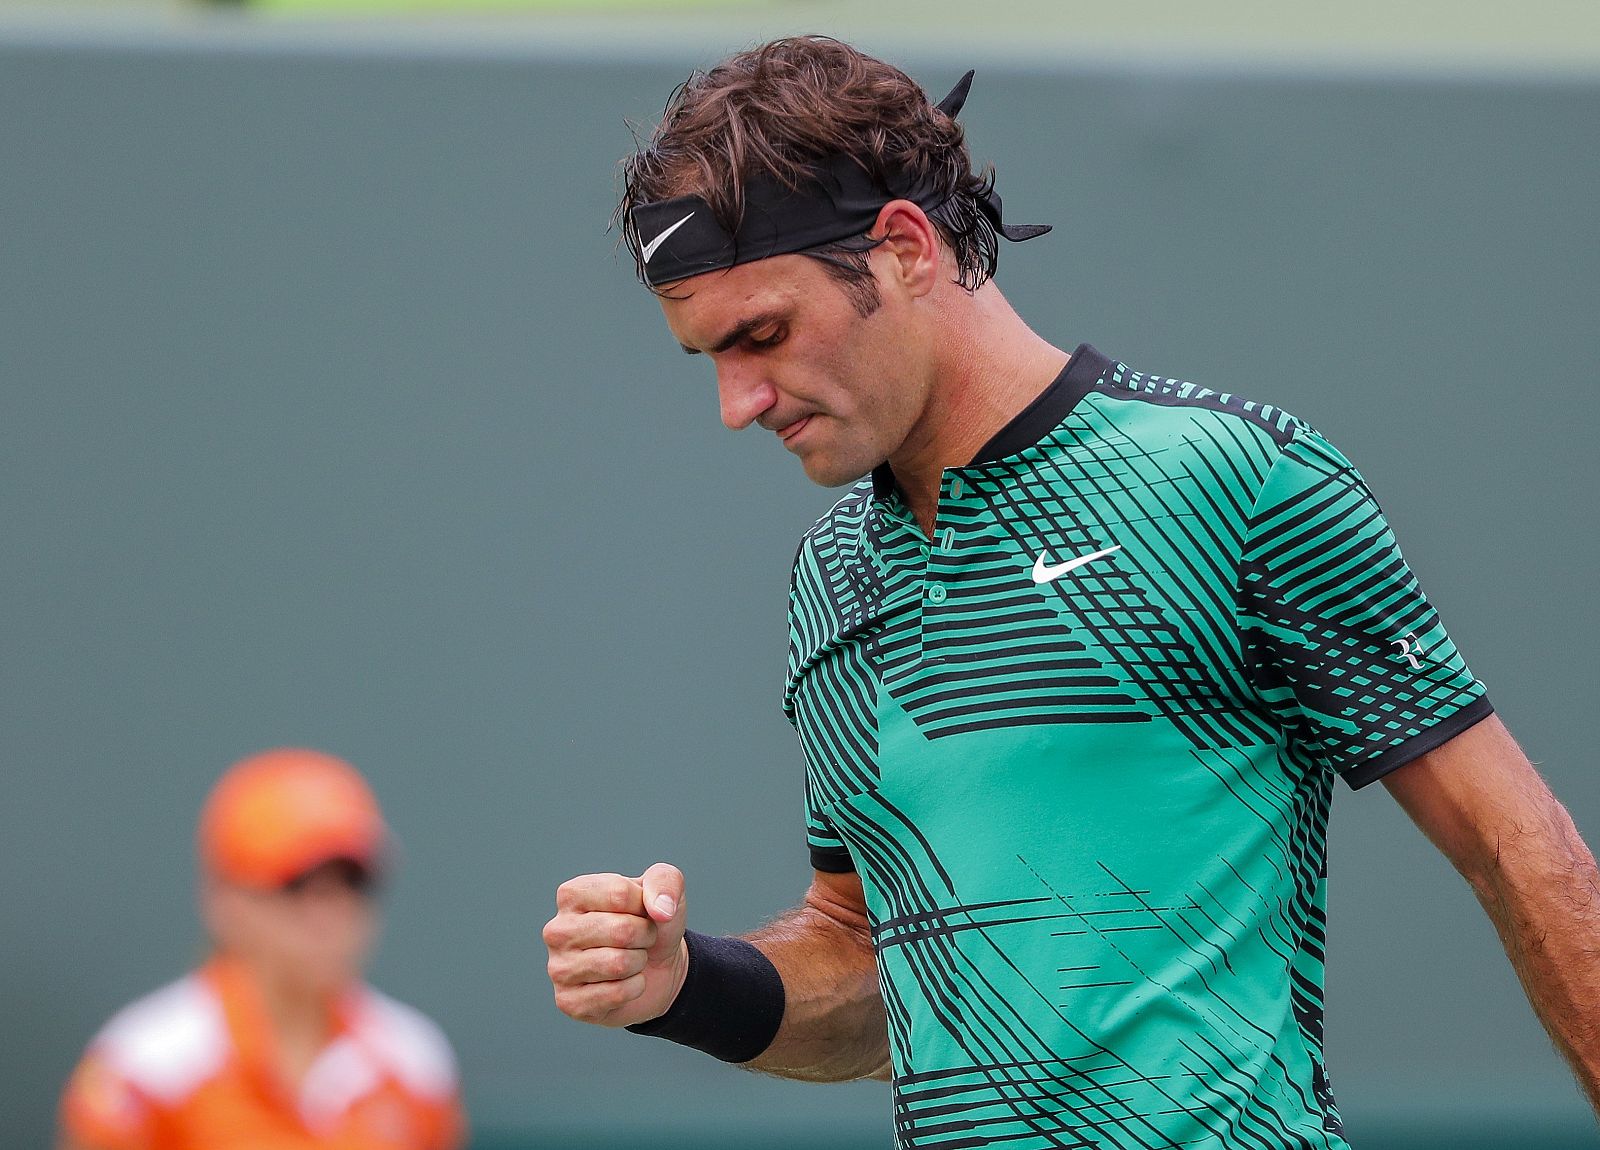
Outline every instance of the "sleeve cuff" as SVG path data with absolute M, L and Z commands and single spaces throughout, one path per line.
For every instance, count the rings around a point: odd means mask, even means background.
M 1480 696 L 1477 700 L 1461 708 L 1428 729 L 1370 759 L 1357 764 L 1340 773 L 1352 790 L 1360 789 L 1405 765 L 1424 754 L 1437 748 L 1495 712 L 1487 696 Z
M 811 865 L 815 870 L 827 873 L 852 873 L 856 871 L 855 863 L 848 850 L 843 846 L 821 847 L 810 843 L 809 848 Z

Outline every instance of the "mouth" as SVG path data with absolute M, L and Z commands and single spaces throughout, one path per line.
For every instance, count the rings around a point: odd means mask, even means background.
M 812 417 L 808 415 L 780 428 L 775 432 L 786 445 L 792 442 L 808 425 Z

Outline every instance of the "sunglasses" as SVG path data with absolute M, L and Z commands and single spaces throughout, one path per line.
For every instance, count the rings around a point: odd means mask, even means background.
M 340 858 L 320 864 L 286 881 L 281 888 L 284 892 L 294 895 L 300 895 L 315 887 L 331 883 L 339 886 L 354 894 L 369 898 L 377 892 L 378 882 L 377 876 L 371 868 L 355 860 Z

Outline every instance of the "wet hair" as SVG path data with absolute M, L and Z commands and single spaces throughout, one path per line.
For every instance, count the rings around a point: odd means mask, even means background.
M 818 163 L 840 155 L 851 157 L 886 188 L 893 172 L 935 189 L 937 205 L 927 213 L 956 259 L 956 283 L 973 292 L 994 274 L 999 249 L 995 226 L 978 205 L 994 184 L 992 167 L 975 173 L 961 126 L 937 107 L 905 72 L 826 36 L 783 38 L 728 58 L 705 72 L 695 72 L 671 94 L 658 126 L 622 164 L 623 192 L 614 218 L 645 282 L 640 237 L 626 224 L 633 207 L 685 195 L 702 197 L 725 230 L 736 233 L 744 212 L 746 181 L 763 174 L 793 189 L 803 185 Z M 876 309 L 879 295 L 865 254 L 877 243 L 863 235 L 803 251 L 823 263 L 863 316 Z

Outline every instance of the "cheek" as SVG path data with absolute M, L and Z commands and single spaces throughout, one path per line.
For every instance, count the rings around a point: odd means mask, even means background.
M 913 365 L 907 361 L 907 348 L 896 327 L 882 312 L 867 318 L 852 316 L 839 322 L 816 324 L 803 336 L 795 336 L 785 356 L 772 364 L 772 380 L 781 393 L 806 406 L 815 406 L 862 431 L 897 427 L 915 413 L 918 401 L 914 390 L 903 382 L 914 375 Z
M 358 904 L 348 904 L 341 901 L 306 908 L 296 924 L 297 942 L 306 954 L 340 957 L 362 950 L 374 935 L 375 917 L 371 909 Z
M 854 353 L 849 345 L 837 344 L 818 349 L 816 353 L 803 356 L 799 361 L 807 365 L 802 373 L 796 370 L 791 395 L 800 400 L 815 404 L 831 414 L 848 418 L 871 413 L 880 406 L 882 399 L 872 362 Z
M 882 315 L 856 321 L 853 326 L 850 340 L 836 347 L 833 361 L 842 378 L 849 380 L 851 390 L 861 405 L 883 413 L 905 407 L 909 392 L 903 381 L 914 374 L 904 337 Z

